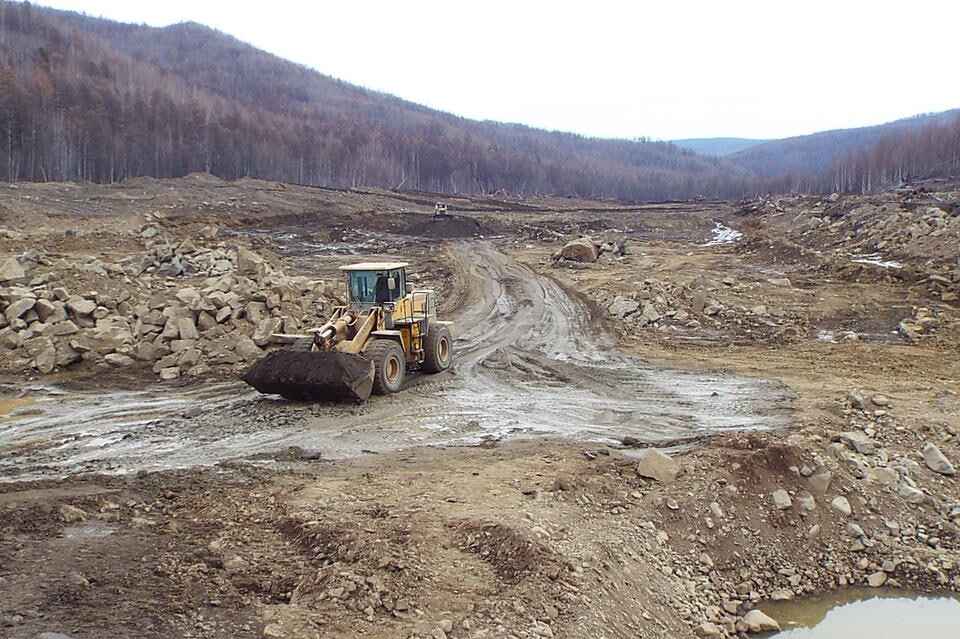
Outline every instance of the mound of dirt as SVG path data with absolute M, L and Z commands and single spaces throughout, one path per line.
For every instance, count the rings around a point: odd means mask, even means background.
M 494 230 L 472 218 L 450 215 L 442 215 L 428 218 L 422 221 L 414 223 L 401 232 L 407 235 L 435 238 L 456 238 L 494 235 Z

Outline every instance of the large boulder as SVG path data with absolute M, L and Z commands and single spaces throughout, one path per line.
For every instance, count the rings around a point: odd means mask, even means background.
M 15 257 L 10 257 L 1 264 L 0 265 L 0 282 L 8 282 L 22 279 L 26 277 L 26 271 L 20 263 Z
M 599 256 L 598 246 L 591 238 L 585 237 L 568 242 L 560 251 L 560 256 L 564 259 L 580 262 L 589 263 L 596 262 Z
M 651 478 L 663 483 L 670 482 L 676 479 L 681 471 L 681 466 L 669 456 L 655 449 L 647 449 L 642 451 L 639 463 L 637 464 L 636 473 L 642 477 Z
M 775 631 L 779 631 L 780 627 L 777 621 L 767 615 L 758 609 L 755 609 L 748 612 L 743 618 L 749 632 L 753 633 Z

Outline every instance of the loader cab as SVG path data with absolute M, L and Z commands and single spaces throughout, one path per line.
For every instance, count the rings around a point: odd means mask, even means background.
M 344 266 L 339 269 L 347 274 L 348 294 L 349 305 L 351 309 L 363 310 L 389 303 L 394 303 L 405 296 L 407 287 L 405 269 L 408 263 L 396 262 L 370 262 Z

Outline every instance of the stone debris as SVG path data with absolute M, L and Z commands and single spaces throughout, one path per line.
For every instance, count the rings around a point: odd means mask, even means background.
M 0 350 L 22 353 L 21 357 L 12 361 L 23 369 L 45 374 L 74 367 L 103 365 L 108 368 L 152 368 L 161 379 L 169 380 L 219 367 L 241 367 L 262 356 L 273 343 L 274 332 L 296 332 L 324 322 L 316 307 L 328 307 L 332 301 L 324 283 L 286 275 L 250 249 L 223 244 L 199 245 L 191 240 L 171 244 L 159 233 L 149 236 L 146 255 L 126 258 L 114 263 L 99 262 L 94 258 L 49 258 L 41 254 L 31 255 L 34 263 L 48 269 L 48 275 L 26 284 L 12 283 L 0 288 Z M 124 279 L 127 285 L 114 291 L 71 291 L 59 284 L 58 272 L 89 272 Z M 19 258 L 9 258 L 3 267 L 4 282 L 20 282 L 26 275 Z M 189 278 L 189 285 L 177 284 Z

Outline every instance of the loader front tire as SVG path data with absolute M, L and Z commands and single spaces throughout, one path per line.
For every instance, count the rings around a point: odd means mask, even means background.
M 312 337 L 298 338 L 288 349 L 295 351 L 307 352 L 311 351 L 314 343 L 314 338 Z
M 424 360 L 422 366 L 423 371 L 429 373 L 438 373 L 448 369 L 452 360 L 452 340 L 448 327 L 440 325 L 430 326 L 424 342 Z
M 403 350 L 399 344 L 391 340 L 385 339 L 377 339 L 364 351 L 364 357 L 372 361 L 374 366 L 373 394 L 383 395 L 397 392 L 401 387 L 405 378 L 406 360 Z

